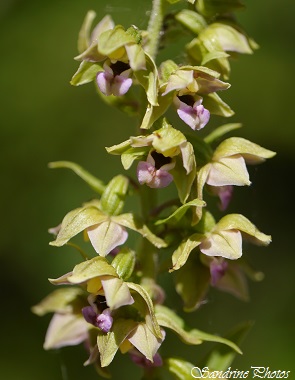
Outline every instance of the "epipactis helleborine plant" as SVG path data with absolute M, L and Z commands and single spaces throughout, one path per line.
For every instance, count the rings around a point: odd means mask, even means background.
M 82 260 L 65 274 L 49 282 L 59 287 L 33 307 L 32 311 L 38 315 L 53 313 L 45 338 L 44 346 L 46 350 L 81 344 L 85 347 L 84 365 L 92 365 L 102 378 L 111 378 L 114 355 L 123 355 L 143 372 L 143 379 L 163 379 L 167 370 L 178 379 L 191 379 L 191 369 L 196 365 L 189 362 L 176 347 L 173 356 L 166 353 L 165 338 L 168 331 L 172 331 L 185 343 L 192 346 L 208 341 L 219 343 L 199 366 L 209 366 L 212 371 L 216 361 L 219 367 L 228 366 L 240 349 L 237 344 L 249 326 L 244 323 L 232 336 L 232 340 L 188 327 L 184 319 L 178 315 L 178 304 L 181 299 L 184 312 L 196 312 L 205 302 L 208 293 L 212 287 L 231 294 L 242 300 L 249 300 L 248 277 L 259 281 L 263 276 L 248 265 L 245 242 L 267 246 L 271 241 L 271 236 L 263 233 L 245 216 L 235 212 L 225 213 L 230 204 L 236 186 L 251 186 L 247 165 L 256 165 L 274 156 L 274 152 L 241 137 L 223 137 L 241 126 L 237 123 L 224 124 L 213 129 L 209 124 L 213 118 L 233 116 L 234 112 L 219 94 L 229 89 L 230 66 L 231 58 L 243 54 L 252 54 L 258 47 L 237 22 L 234 13 L 244 6 L 240 0 L 221 1 L 167 0 L 153 0 L 146 29 L 118 24 L 108 14 L 93 27 L 96 12 L 88 11 L 79 33 L 77 61 L 81 62 L 70 83 L 75 86 L 93 82 L 101 99 L 108 107 L 115 107 L 136 119 L 136 131 L 124 141 L 106 148 L 108 154 L 119 155 L 125 171 L 129 171 L 137 160 L 136 170 L 128 175 L 118 174 L 105 183 L 88 172 L 76 163 L 64 161 L 50 163 L 51 168 L 70 168 L 95 191 L 96 197 L 68 212 L 58 226 L 48 230 L 55 237 L 49 244 L 56 247 L 72 246 L 81 254 Z M 178 44 L 178 55 L 159 62 L 158 52 L 168 47 L 173 36 L 173 44 Z M 162 273 L 168 273 L 175 286 L 177 299 L 160 285 Z M 190 40 L 182 47 L 182 40 L 176 42 L 175 29 L 179 36 L 190 36 Z M 135 205 L 125 200 L 132 196 L 139 199 L 140 208 Z M 164 191 L 164 202 L 158 202 L 156 194 Z M 83 243 L 73 243 L 80 233 L 84 239 Z

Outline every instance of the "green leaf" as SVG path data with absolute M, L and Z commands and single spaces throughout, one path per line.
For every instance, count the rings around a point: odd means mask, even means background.
M 131 147 L 121 155 L 121 161 L 123 166 L 125 170 L 128 170 L 132 165 L 134 161 L 142 158 L 146 156 L 147 155 L 150 148 L 148 147 L 137 147 L 135 148 Z
M 119 277 L 114 267 L 108 263 L 106 259 L 100 256 L 98 256 L 90 260 L 88 260 L 76 265 L 73 270 L 72 274 L 68 277 L 68 281 L 74 284 L 79 284 L 87 281 L 93 278 L 104 276 Z
M 116 216 L 112 217 L 112 220 L 117 223 L 121 225 L 131 229 L 139 233 L 145 238 L 158 248 L 162 248 L 167 246 L 166 242 L 152 233 L 146 225 L 141 221 L 139 217 L 137 217 L 130 213 L 125 213 L 127 214 L 123 214 Z
M 193 200 L 184 204 L 181 206 L 168 217 L 164 219 L 156 221 L 155 225 L 158 225 L 169 222 L 171 223 L 175 223 L 179 222 L 179 221 L 190 207 L 192 206 L 196 206 L 203 207 L 206 205 L 205 202 L 197 198 Z
M 200 37 L 201 41 L 203 41 L 206 47 L 206 40 L 213 41 L 218 45 L 216 46 L 221 46 L 224 51 L 231 51 L 243 54 L 252 54 L 253 52 L 249 45 L 247 37 L 242 33 L 235 28 L 229 25 L 224 22 L 223 23 L 219 22 L 216 22 L 209 25 L 204 31 Z
M 204 235 L 196 233 L 185 239 L 174 252 L 172 256 L 172 261 L 173 267 L 168 271 L 172 272 L 179 269 L 180 268 L 185 264 L 192 250 L 201 244 L 202 240 L 204 239 Z
M 219 220 L 216 226 L 218 230 L 225 230 L 236 229 L 244 233 L 248 239 L 250 239 L 252 243 L 259 245 L 268 245 L 271 241 L 271 236 L 260 232 L 254 224 L 244 216 L 240 214 L 228 214 Z
M 134 251 L 127 248 L 123 248 L 114 258 L 112 261 L 111 265 L 115 268 L 117 273 L 119 277 L 126 281 L 132 275 L 135 265 L 136 260 L 135 253 Z
M 97 340 L 98 348 L 100 355 L 101 366 L 104 367 L 108 366 L 112 361 L 119 347 L 128 336 L 136 327 L 137 323 L 132 320 L 120 319 L 115 319 L 111 331 L 106 334 L 98 334 Z
M 102 54 L 111 58 L 110 56 L 117 51 L 122 47 L 127 44 L 131 43 L 135 43 L 134 37 L 127 33 L 121 25 L 117 25 L 114 29 L 107 30 L 100 35 L 98 41 L 98 51 Z M 119 60 L 120 57 L 111 57 Z M 122 55 L 121 51 L 119 51 L 118 54 Z
M 103 67 L 99 64 L 94 62 L 82 61 L 78 69 L 71 79 L 70 84 L 76 86 L 82 85 L 91 82 L 95 79 L 98 72 L 100 71 L 104 71 Z
M 191 191 L 192 186 L 196 176 L 195 161 L 194 162 L 193 169 L 192 171 L 191 171 L 187 174 L 186 170 L 183 165 L 182 159 L 178 156 L 175 159 L 175 166 L 170 172 L 173 176 L 174 182 L 176 186 L 178 193 L 179 198 L 182 203 L 185 203 L 189 196 Z M 195 160 L 194 155 L 190 157 Z
M 222 346 L 218 345 L 211 350 L 202 361 L 200 364 L 200 367 L 207 367 L 211 370 L 225 371 L 232 363 L 236 356 L 236 352 L 233 351 L 226 346 Z M 247 322 L 243 322 L 237 326 L 232 329 L 225 337 L 236 344 L 240 345 L 246 336 L 253 325 L 252 320 Z
M 180 338 L 183 342 L 188 344 L 197 345 L 203 343 L 203 341 L 208 341 L 220 343 L 224 344 L 230 347 L 237 352 L 241 354 L 241 351 L 237 345 L 227 339 L 214 335 L 206 333 L 196 329 L 191 329 L 189 330 L 185 328 L 184 321 L 179 317 L 173 311 L 166 307 L 162 305 L 156 305 L 155 309 L 156 311 L 156 317 L 160 326 L 168 328 L 174 331 Z
M 82 289 L 73 287 L 61 288 L 56 290 L 52 292 L 36 305 L 31 308 L 32 312 L 39 316 L 42 316 L 48 313 L 56 312 L 61 313 L 72 313 L 78 304 L 81 306 L 81 297 L 85 295 Z
M 155 312 L 153 304 L 151 299 L 148 293 L 143 287 L 138 284 L 130 282 L 127 282 L 128 288 L 138 293 L 144 301 L 145 307 L 146 308 L 145 319 L 147 324 L 155 336 L 160 339 L 162 338 L 162 334 L 157 320 L 155 316 Z
M 185 9 L 183 9 L 175 15 L 176 20 L 186 27 L 188 29 L 193 32 L 193 33 L 198 34 L 207 26 L 207 23 L 203 16 L 196 12 L 191 10 Z
M 181 296 L 183 303 L 184 310 L 187 312 L 191 312 L 197 309 L 201 305 L 208 290 L 210 285 L 210 278 L 211 278 L 209 269 L 202 264 L 199 259 L 199 255 L 191 255 L 187 261 L 185 265 L 178 270 L 174 272 L 174 278 L 175 286 L 177 293 Z
M 216 93 L 211 93 L 203 96 L 203 104 L 205 108 L 206 108 L 213 114 L 226 117 L 230 117 L 234 115 L 234 111 L 230 108 L 230 106 L 223 101 Z
M 162 128 L 157 130 L 153 132 L 153 140 L 152 144 L 154 148 L 158 153 L 162 153 L 166 157 L 172 157 L 179 154 L 179 147 L 182 143 L 187 142 L 185 136 L 178 130 L 172 127 L 170 124 L 166 123 Z
M 209 62 L 215 60 L 220 60 L 220 59 L 229 57 L 230 55 L 224 52 L 225 51 L 213 50 L 204 55 L 202 60 L 201 63 L 202 65 L 206 65 Z
M 141 124 L 140 128 L 143 129 L 150 129 L 153 125 L 167 110 L 172 103 L 174 94 L 171 92 L 167 94 L 163 96 L 164 95 L 159 95 L 157 101 L 158 105 L 154 106 L 150 104 L 147 105 L 147 109 Z
M 91 10 L 87 12 L 79 33 L 78 42 L 77 47 L 78 45 L 78 50 L 80 54 L 85 51 L 88 47 L 90 43 L 90 34 L 92 23 L 96 16 L 96 12 L 92 10 Z
M 143 69 L 135 72 L 135 75 L 138 81 L 143 87 L 145 90 L 149 103 L 153 106 L 158 106 L 158 91 L 159 85 L 158 72 L 157 67 L 153 59 L 146 52 L 145 55 L 146 68 Z
M 133 331 L 129 338 L 130 344 L 131 342 L 135 348 L 139 351 L 149 360 L 153 363 L 153 358 L 157 351 L 161 343 L 161 339 L 156 337 L 145 323 L 139 323 L 135 330 Z
M 225 134 L 242 127 L 242 124 L 240 123 L 228 123 L 217 128 L 205 137 L 204 140 L 207 144 L 211 144 L 214 141 L 220 138 L 225 135 Z
M 195 365 L 191 363 L 180 358 L 170 357 L 172 358 L 168 358 L 164 359 L 164 365 L 175 377 L 175 379 L 180 380 L 185 380 L 192 379 L 192 372 L 191 372 Z
M 216 149 L 213 156 L 213 160 L 217 160 L 221 157 L 225 157 L 233 155 L 238 154 L 242 155 L 248 164 L 257 164 L 265 161 L 266 159 L 274 157 L 276 153 L 270 150 L 264 148 L 259 145 L 252 142 L 243 138 L 237 137 L 230 137 L 222 142 Z
M 98 208 L 88 204 L 86 206 L 78 208 L 69 212 L 64 218 L 61 224 L 60 230 L 55 240 L 49 243 L 50 245 L 59 247 L 65 244 L 73 237 L 82 231 L 89 227 L 103 222 L 107 220 L 108 216 L 101 212 Z
M 52 162 L 48 164 L 49 168 L 67 168 L 73 170 L 75 174 L 76 174 L 81 178 L 94 190 L 100 194 L 102 194 L 104 190 L 105 186 L 103 182 L 91 174 L 79 165 L 75 163 L 67 161 L 55 161 L 57 162 Z
M 120 155 L 126 152 L 131 146 L 131 139 L 129 139 L 119 144 L 111 146 L 112 147 L 106 147 L 107 152 L 111 154 L 118 155 Z
M 110 215 L 116 215 L 120 214 L 124 206 L 125 199 L 128 189 L 129 182 L 128 178 L 122 175 L 117 175 L 107 184 L 101 197 L 100 202 L 101 207 L 103 211 L 104 211 Z
M 209 17 L 215 16 L 217 14 L 219 15 L 223 13 L 228 13 L 239 9 L 243 9 L 245 7 L 243 3 L 239 0 L 222 0 L 224 1 L 216 0 L 198 0 L 196 4 L 196 7 L 197 11 L 204 15 L 204 16 Z

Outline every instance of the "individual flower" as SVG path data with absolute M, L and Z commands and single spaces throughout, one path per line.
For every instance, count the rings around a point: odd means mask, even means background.
M 242 238 L 248 240 L 257 245 L 268 245 L 271 241 L 271 236 L 260 232 L 247 218 L 240 214 L 229 214 L 220 219 L 218 223 L 215 222 L 212 216 L 209 212 L 205 212 L 201 221 L 196 227 L 204 230 L 193 234 L 184 239 L 177 249 L 173 252 L 172 259 L 173 266 L 171 271 L 181 268 L 187 261 L 191 252 L 197 247 L 204 254 L 210 257 L 220 257 L 232 260 L 236 260 L 242 256 Z
M 103 67 L 104 71 L 98 71 L 96 78 L 97 85 L 103 94 L 107 96 L 112 95 L 117 96 L 121 96 L 127 93 L 132 84 L 132 79 L 130 78 L 132 70 L 128 64 L 123 62 L 118 61 L 114 63 L 109 62 L 105 61 Z
M 249 186 L 251 183 L 246 164 L 258 164 L 263 162 L 268 158 L 273 157 L 276 153 L 270 150 L 264 148 L 243 138 L 237 137 L 231 137 L 221 142 L 212 155 L 211 160 L 200 169 L 198 173 L 197 191 L 199 199 L 203 199 L 203 189 L 206 184 L 216 187 L 222 203 L 222 207 L 224 207 L 231 196 L 231 188 L 226 186 Z M 202 208 L 196 208 L 196 212 L 194 216 L 196 222 L 201 218 L 202 212 Z M 223 189 L 226 191 L 222 194 Z
M 147 184 L 148 187 L 155 188 L 160 188 L 167 187 L 173 180 L 173 176 L 169 172 L 175 165 L 175 164 L 170 157 L 166 157 L 162 154 L 155 151 L 152 151 L 148 156 L 146 161 L 139 161 L 137 168 L 137 174 L 138 180 L 140 184 Z
M 98 256 L 90 260 L 85 261 L 75 266 L 72 272 L 70 272 L 56 279 L 50 279 L 50 282 L 56 285 L 78 285 L 86 287 L 87 292 L 93 297 L 90 298 L 91 306 L 96 315 L 101 313 L 104 309 L 99 308 L 95 302 L 97 301 L 97 297 L 104 297 L 105 307 L 110 309 L 110 311 L 114 310 L 122 306 L 132 304 L 134 300 L 131 295 L 128 287 L 124 281 L 119 277 L 114 267 L 107 262 L 105 258 Z M 91 314 L 90 309 L 86 309 L 86 314 L 91 320 Z
M 103 18 L 91 32 L 91 26 L 95 16 L 95 12 L 89 12 L 86 17 L 79 35 L 79 41 L 78 46 L 80 54 L 74 58 L 82 62 L 71 80 L 71 84 L 76 85 L 81 85 L 96 80 L 99 89 L 104 95 L 108 96 L 112 95 L 117 96 L 121 96 L 127 93 L 133 83 L 133 76 L 138 73 L 137 82 L 145 87 L 154 86 L 155 80 L 152 85 L 143 77 L 142 71 L 146 72 L 151 69 L 150 64 L 148 70 L 146 61 L 150 62 L 145 53 L 141 45 L 141 36 L 139 32 L 136 28 L 132 27 L 126 30 L 120 25 L 115 25 L 111 17 L 108 15 Z
M 165 165 L 171 163 L 171 166 L 165 167 L 165 171 L 171 170 L 171 174 L 178 191 L 181 202 L 184 203 L 189 196 L 192 184 L 195 179 L 196 169 L 195 157 L 192 145 L 180 131 L 174 128 L 164 119 L 162 123 L 163 127 L 153 132 L 152 134 L 133 137 L 122 143 L 105 149 L 112 154 L 121 155 L 121 160 L 123 165 L 126 170 L 130 168 L 132 164 L 136 159 L 140 159 L 148 157 L 151 152 L 157 152 L 152 154 L 157 154 L 157 158 L 152 156 L 156 166 L 154 166 L 151 158 L 148 158 L 145 164 L 140 164 L 139 169 L 139 174 L 142 175 L 142 180 L 157 186 L 167 182 L 170 177 L 166 173 L 158 172 L 157 182 L 153 183 L 152 179 L 156 169 L 164 170 L 164 168 L 158 158 L 162 157 Z M 158 181 L 162 173 L 166 176 L 165 180 Z M 172 163 L 176 164 L 172 169 Z
M 176 69 L 172 70 L 173 64 L 168 61 L 168 63 L 162 67 L 162 71 L 167 71 L 167 69 L 172 71 L 165 82 L 161 86 L 162 93 L 161 96 L 165 98 L 172 93 L 178 116 L 188 125 L 194 130 L 202 129 L 208 122 L 210 118 L 210 111 L 203 104 L 203 98 L 220 90 L 224 90 L 230 87 L 230 85 L 218 79 L 219 74 L 216 72 L 205 67 L 199 66 L 190 66 L 176 67 Z M 212 113 L 216 113 L 217 107 L 212 107 L 212 98 L 208 105 L 212 109 Z M 213 98 L 213 102 L 221 102 L 217 95 Z
M 138 232 L 152 243 L 158 247 L 166 246 L 166 242 L 154 235 L 140 219 L 131 213 L 125 213 L 121 214 L 124 204 L 124 200 L 128 187 L 128 180 L 123 176 L 120 175 L 115 177 L 108 183 L 103 192 L 100 200 L 94 200 L 83 205 L 83 206 L 69 212 L 64 218 L 59 229 L 55 229 L 58 233 L 55 240 L 50 243 L 50 245 L 61 247 L 79 233 L 85 231 L 95 251 L 101 256 L 106 256 L 116 248 L 126 242 L 128 235 L 126 228 L 134 230 Z
M 188 126 L 194 130 L 199 130 L 203 128 L 209 121 L 210 117 L 210 113 L 202 104 L 202 98 L 198 97 L 196 101 L 194 96 L 189 94 L 185 94 L 187 95 L 177 96 L 174 98 L 174 102 L 177 108 L 177 113 L 179 116 Z

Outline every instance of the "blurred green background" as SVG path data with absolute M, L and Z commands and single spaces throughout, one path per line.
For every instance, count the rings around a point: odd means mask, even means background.
M 107 13 L 111 14 L 116 22 L 124 25 L 135 24 L 142 29 L 146 24 L 146 11 L 150 9 L 151 1 L 145 0 L 70 0 L 45 0 L 38 2 L 31 0 L 0 0 L 0 41 L 1 51 L 0 70 L 1 110 L 0 114 L 1 134 L 1 202 L 2 206 L 1 251 L 1 311 L 0 324 L 1 330 L 0 363 L 1 378 L 9 380 L 72 380 L 97 378 L 92 368 L 83 368 L 82 364 L 86 358 L 83 347 L 66 348 L 58 352 L 44 352 L 42 346 L 50 315 L 40 318 L 31 313 L 30 308 L 53 289 L 46 279 L 62 275 L 80 260 L 77 254 L 68 248 L 54 248 L 47 245 L 51 238 L 46 229 L 58 224 L 66 213 L 92 197 L 93 193 L 79 178 L 69 171 L 47 169 L 49 161 L 66 160 L 77 162 L 105 181 L 122 170 L 119 157 L 109 157 L 103 148 L 125 140 L 134 132 L 134 122 L 115 109 L 110 109 L 100 102 L 92 85 L 75 88 L 68 83 L 78 66 L 73 57 L 77 55 L 76 38 L 83 19 L 89 9 L 95 10 L 99 19 Z M 273 370 L 291 370 L 295 377 L 294 350 L 295 329 L 294 324 L 295 255 L 292 239 L 294 235 L 294 188 L 295 142 L 293 85 L 294 81 L 294 27 L 295 5 L 292 0 L 246 0 L 247 9 L 237 14 L 240 22 L 261 47 L 253 56 L 242 56 L 232 64 L 231 88 L 224 97 L 230 104 L 237 114 L 230 120 L 244 123 L 239 135 L 277 152 L 277 156 L 260 166 L 251 169 L 252 187 L 238 190 L 229 211 L 243 213 L 264 232 L 272 235 L 273 241 L 269 248 L 246 247 L 244 253 L 255 267 L 265 273 L 265 281 L 250 284 L 251 303 L 244 303 L 229 295 L 211 291 L 207 304 L 188 318 L 200 328 L 212 333 L 223 333 L 241 321 L 254 320 L 255 324 L 242 345 L 244 355 L 237 358 L 232 367 L 245 370 L 252 366 L 269 367 Z M 140 371 L 130 367 L 128 359 L 117 357 L 112 368 L 114 379 L 124 379 L 139 378 Z M 203 351 L 211 347 L 208 343 L 190 350 L 189 360 L 197 365 Z M 185 345 L 169 345 L 170 351 L 179 356 Z M 179 342 L 168 336 L 168 342 Z

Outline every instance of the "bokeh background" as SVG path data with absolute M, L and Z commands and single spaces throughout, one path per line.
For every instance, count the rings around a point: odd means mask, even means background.
M 0 35 L 1 57 L 0 61 L 1 191 L 0 290 L 1 294 L 0 335 L 0 363 L 1 379 L 14 380 L 72 380 L 98 378 L 92 368 L 83 368 L 82 364 L 86 358 L 82 348 L 68 348 L 55 352 L 44 352 L 42 346 L 50 316 L 36 317 L 29 309 L 53 289 L 46 279 L 60 276 L 80 260 L 70 248 L 51 248 L 48 244 L 51 238 L 46 229 L 58 224 L 65 214 L 93 196 L 92 191 L 70 171 L 47 169 L 48 162 L 62 160 L 75 161 L 106 182 L 121 170 L 120 158 L 107 155 L 103 148 L 124 140 L 134 132 L 134 122 L 117 110 L 106 107 L 97 96 L 92 85 L 75 88 L 68 84 L 78 65 L 72 58 L 77 55 L 76 38 L 83 19 L 89 9 L 95 10 L 99 19 L 107 13 L 111 13 L 115 21 L 124 25 L 135 24 L 142 28 L 146 25 L 145 12 L 150 9 L 151 1 L 147 0 L 49 0 L 0 0 Z M 251 302 L 245 303 L 225 294 L 211 292 L 205 305 L 189 317 L 199 328 L 212 333 L 223 333 L 241 321 L 256 321 L 242 345 L 244 355 L 237 358 L 232 367 L 245 370 L 252 366 L 263 366 L 275 370 L 291 370 L 290 379 L 295 376 L 294 353 L 295 326 L 294 321 L 295 260 L 294 243 L 294 177 L 295 157 L 294 94 L 294 26 L 295 6 L 292 0 L 245 1 L 247 9 L 237 14 L 240 22 L 261 47 L 253 56 L 243 56 L 232 64 L 231 88 L 225 97 L 237 114 L 230 120 L 244 123 L 239 135 L 277 152 L 277 156 L 260 166 L 251 169 L 252 187 L 238 190 L 230 211 L 243 213 L 264 232 L 272 235 L 274 242 L 267 248 L 247 247 L 245 253 L 255 268 L 264 272 L 265 278 L 261 283 L 250 283 Z M 127 359 L 116 358 L 112 369 L 115 379 L 138 379 L 141 371 L 131 368 Z M 211 346 L 205 344 L 190 350 L 190 360 L 197 365 L 201 353 Z M 177 342 L 172 351 L 178 356 L 185 347 Z

